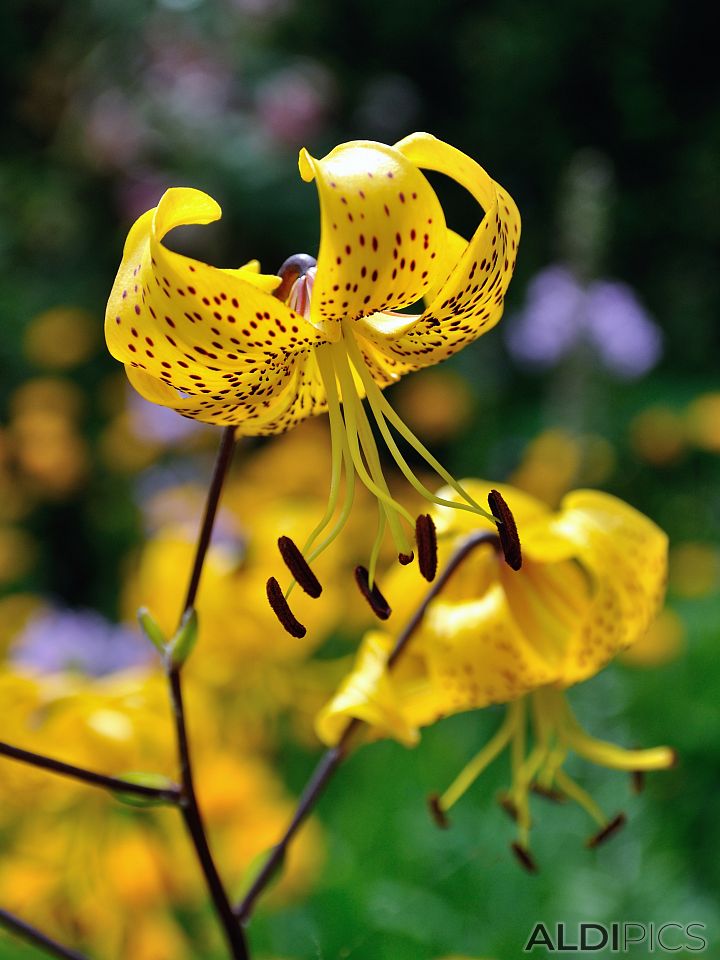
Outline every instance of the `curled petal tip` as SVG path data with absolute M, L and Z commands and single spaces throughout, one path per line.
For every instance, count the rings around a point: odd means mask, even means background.
M 315 177 L 315 160 L 311 155 L 307 149 L 303 147 L 299 154 L 298 165 L 301 178 L 306 182 L 311 182 Z

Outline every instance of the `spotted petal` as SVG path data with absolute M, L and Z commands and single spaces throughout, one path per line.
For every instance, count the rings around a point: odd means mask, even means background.
M 136 385 L 142 382 L 144 394 L 191 417 L 216 422 L 228 422 L 231 410 L 237 419 L 278 397 L 296 373 L 296 366 L 307 357 L 310 347 L 322 341 L 316 330 L 300 316 L 270 294 L 279 278 L 260 276 L 255 263 L 239 269 L 221 270 L 168 250 L 161 241 L 167 232 L 178 225 L 210 223 L 221 215 L 219 207 L 210 197 L 194 189 L 177 188 L 166 191 L 158 206 L 140 217 L 128 235 L 122 262 L 107 306 L 106 337 L 111 354 L 145 376 L 135 378 Z
M 300 172 L 305 180 L 316 180 L 321 205 L 321 239 L 310 319 L 329 339 L 339 339 L 340 321 L 346 318 L 354 320 L 380 311 L 397 310 L 415 303 L 431 289 L 441 260 L 447 231 L 442 209 L 433 189 L 414 163 L 392 147 L 372 142 L 356 141 L 339 146 L 321 160 L 314 159 L 304 150 L 300 156 Z
M 615 497 L 598 491 L 580 490 L 565 496 L 553 525 L 555 531 L 574 546 L 577 558 L 590 576 L 594 586 L 593 605 L 570 649 L 564 671 L 564 682 L 569 685 L 594 674 L 619 652 L 640 639 L 659 610 L 664 596 L 667 568 L 667 535 L 648 518 Z
M 417 728 L 409 722 L 404 713 L 390 673 L 387 668 L 387 658 L 392 645 L 392 638 L 379 631 L 372 631 L 364 637 L 353 669 L 332 699 L 321 711 L 316 718 L 316 730 L 321 740 L 330 745 L 336 744 L 351 718 L 361 720 L 368 724 L 375 733 L 381 736 L 392 736 L 407 746 L 413 746 L 419 739 Z
M 426 134 L 416 134 L 396 144 L 396 149 L 419 167 L 443 173 L 454 179 L 471 193 L 485 211 L 484 218 L 454 268 L 418 320 L 404 335 L 396 339 L 376 338 L 384 353 L 420 368 L 440 362 L 458 351 L 495 325 L 502 315 L 505 294 L 514 269 L 520 235 L 520 217 L 516 206 L 510 195 L 473 160 L 455 148 Z

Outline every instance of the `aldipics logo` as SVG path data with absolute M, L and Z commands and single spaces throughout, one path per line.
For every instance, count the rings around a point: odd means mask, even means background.
M 687 923 L 669 922 L 660 924 L 651 922 L 633 922 L 604 923 L 584 922 L 573 925 L 559 923 L 552 927 L 541 922 L 536 924 L 523 948 L 524 952 L 543 951 L 551 953 L 607 951 L 611 953 L 627 953 L 632 950 L 634 954 L 675 953 L 682 950 L 689 952 L 704 952 L 709 943 L 704 935 L 706 925 L 696 922 Z

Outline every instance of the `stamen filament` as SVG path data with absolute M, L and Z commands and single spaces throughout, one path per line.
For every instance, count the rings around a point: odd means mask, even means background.
M 348 344 L 348 350 L 363 382 L 369 402 L 375 400 L 383 414 L 401 435 L 438 474 L 450 486 L 465 500 L 472 510 L 495 524 L 496 520 L 491 513 L 480 506 L 416 437 L 394 410 L 370 374 L 351 331 L 346 331 L 344 339 Z M 448 500 L 447 504 L 455 508 L 463 509 L 463 505 Z
M 382 471 L 379 455 L 369 422 L 361 400 L 356 397 L 355 410 L 361 447 L 373 481 L 390 496 L 390 492 Z M 390 509 L 386 504 L 382 504 L 391 532 L 397 553 L 406 555 L 412 552 L 410 543 L 406 536 L 396 512 Z
M 514 730 L 515 719 L 508 710 L 502 724 L 493 736 L 470 762 L 466 766 L 439 799 L 438 804 L 443 811 L 448 811 L 467 791 L 481 774 L 504 749 L 509 742 Z
M 339 497 L 343 460 L 343 445 L 337 429 L 337 417 L 333 416 L 334 408 L 338 406 L 337 393 L 335 388 L 336 403 L 332 403 L 329 387 L 325 383 L 325 391 L 328 403 L 331 434 L 331 480 L 328 501 L 325 512 L 320 520 L 308 537 L 303 548 L 303 554 L 307 554 L 316 539 L 327 526 L 333 517 Z M 318 356 L 323 351 L 321 346 L 317 351 Z
M 625 771 L 650 770 L 666 769 L 674 765 L 676 758 L 675 752 L 670 748 L 664 746 L 640 750 L 626 749 L 614 744 L 594 738 L 584 731 L 573 714 L 569 705 L 561 693 L 563 715 L 558 732 L 567 745 L 579 755 L 596 764 Z
M 526 706 L 524 698 L 513 702 L 509 706 L 508 711 L 513 718 L 513 735 L 511 743 L 511 761 L 512 779 L 511 800 L 515 808 L 520 844 L 526 849 L 529 844 L 530 814 L 529 809 L 527 785 L 524 780 L 523 772 L 526 762 L 525 753 L 527 732 L 526 727 Z
M 385 532 L 387 523 L 387 512 L 383 505 L 378 504 L 378 512 L 379 512 L 377 533 L 371 551 L 368 569 L 368 580 L 370 588 L 374 587 L 377 563 Z
M 408 481 L 422 497 L 436 504 L 479 514 L 495 523 L 495 518 L 478 505 L 417 440 L 406 425 L 401 421 L 403 427 L 413 439 L 414 443 L 404 434 L 405 438 L 441 477 L 469 502 L 459 503 L 438 496 L 428 489 L 412 471 L 390 431 L 383 410 L 383 402 L 389 407 L 380 389 L 373 379 L 364 361 L 359 347 L 351 331 L 344 336 L 353 366 L 362 381 L 371 410 L 385 442 L 399 468 Z M 402 433 L 400 427 L 395 423 L 396 429 Z M 401 419 L 392 411 L 397 420 Z
M 334 352 L 334 365 L 340 382 L 346 432 L 355 469 L 360 479 L 370 492 L 402 516 L 412 526 L 413 518 L 405 508 L 377 485 L 369 475 L 361 456 L 358 439 L 358 432 L 356 411 L 359 400 L 354 382 L 341 343 L 341 349 Z
M 580 805 L 601 828 L 607 825 L 608 819 L 599 806 L 587 792 L 582 788 L 560 767 L 555 774 L 555 779 L 558 786 L 568 797 Z
M 340 406 L 335 373 L 330 358 L 321 350 L 317 350 L 318 369 L 324 386 L 328 403 L 328 410 L 331 429 L 331 442 L 334 450 L 339 450 L 341 454 L 340 461 L 344 469 L 346 485 L 344 502 L 336 521 L 329 534 L 313 551 L 308 558 L 308 562 L 313 562 L 334 540 L 344 527 L 349 517 L 354 499 L 355 475 Z M 315 539 L 327 525 L 327 520 L 312 533 L 305 546 L 304 552 L 310 549 Z M 332 504 L 331 516 L 336 504 Z

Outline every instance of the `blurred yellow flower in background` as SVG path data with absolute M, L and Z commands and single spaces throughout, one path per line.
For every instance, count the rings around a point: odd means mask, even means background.
M 3 445 L 5 449 L 4 458 L 14 472 L 22 494 L 51 499 L 62 498 L 75 491 L 85 483 L 89 468 L 89 456 L 87 444 L 80 431 L 78 422 L 84 403 L 82 390 L 70 381 L 54 377 L 43 377 L 29 380 L 14 393 L 10 407 L 10 417 Z
M 418 631 L 391 672 L 386 661 L 394 640 L 377 630 L 365 636 L 354 668 L 316 720 L 319 737 L 327 744 L 336 744 L 351 717 L 367 722 L 376 735 L 391 736 L 410 746 L 418 741 L 420 727 L 454 713 L 497 703 L 509 703 L 506 718 L 497 733 L 438 802 L 440 812 L 448 810 L 504 747 L 511 745 L 513 779 L 508 798 L 519 825 L 519 856 L 528 850 L 530 821 L 528 793 L 533 786 L 577 800 L 597 822 L 601 832 L 610 826 L 602 811 L 562 769 L 565 757 L 570 750 L 596 763 L 625 770 L 666 768 L 673 763 L 674 753 L 666 747 L 645 751 L 626 751 L 588 736 L 580 727 L 563 695 L 563 689 L 597 674 L 610 659 L 642 638 L 662 604 L 667 568 L 667 537 L 651 521 L 615 497 L 595 491 L 575 491 L 564 498 L 556 514 L 528 495 L 511 488 L 498 487 L 522 529 L 523 567 L 518 573 L 509 569 L 491 543 L 476 549 L 429 608 Z M 444 554 L 485 521 L 441 507 L 434 512 Z M 402 595 L 406 613 L 420 598 L 408 583 L 389 585 Z M 528 722 L 533 730 L 534 746 L 525 754 Z M 485 484 L 472 480 L 465 483 L 471 491 Z
M 316 604 L 301 592 L 296 601 L 297 612 L 312 625 L 304 638 L 291 637 L 281 628 L 263 597 L 268 568 L 277 560 L 277 529 L 283 529 L 292 537 L 299 537 L 307 528 L 322 502 L 319 492 L 330 458 L 322 447 L 317 456 L 306 456 L 319 434 L 318 424 L 310 422 L 245 457 L 241 449 L 238 468 L 226 483 L 220 515 L 204 570 L 196 606 L 200 615 L 202 656 L 192 658 L 187 670 L 213 687 L 227 689 L 246 688 L 248 711 L 256 710 L 263 695 L 274 710 L 277 705 L 266 686 L 271 673 L 281 688 L 287 688 L 292 666 L 305 660 L 341 622 L 348 631 L 368 624 L 368 610 L 360 595 L 346 589 L 354 564 L 354 551 L 370 542 L 367 531 L 373 516 L 371 498 L 360 491 L 349 525 L 351 538 L 335 545 L 332 551 L 319 559 L 315 567 L 323 582 L 323 604 Z M 159 625 L 170 634 L 179 615 L 177 584 L 190 573 L 198 516 L 205 491 L 193 485 L 164 487 L 143 505 L 151 532 L 135 559 L 128 564 L 124 608 L 130 620 L 139 606 L 148 600 Z M 280 665 L 279 672 L 266 669 L 274 664 Z
M 712 594 L 720 590 L 720 550 L 717 544 L 705 542 L 682 542 L 673 546 L 670 553 L 669 583 L 671 591 L 678 596 L 693 599 L 698 599 Z
M 714 453 L 720 453 L 720 392 L 713 392 L 704 394 L 696 398 L 690 405 L 687 412 L 688 431 L 693 442 L 701 449 Z
M 123 805 L 103 791 L 0 758 L 0 826 L 8 839 L 0 869 L 0 897 L 5 906 L 22 914 L 30 912 L 49 931 L 109 956 L 129 956 L 150 960 L 191 957 L 183 927 L 175 911 L 193 914 L 193 923 L 207 940 L 215 928 L 204 909 L 205 889 L 177 811 L 165 808 L 137 809 Z M 31 679 L 5 669 L 0 675 L 0 694 L 10 714 L 3 736 L 28 749 L 40 749 L 57 758 L 119 776 L 134 770 L 152 770 L 174 777 L 174 740 L 166 699 L 165 678 L 158 673 L 131 671 L 96 680 L 61 674 Z M 188 689 L 193 741 L 197 749 L 197 789 L 219 865 L 231 888 L 238 892 L 255 859 L 270 846 L 292 812 L 293 803 L 263 758 L 229 741 L 214 701 L 191 683 Z M 322 860 L 322 840 L 317 826 L 313 824 L 289 855 L 285 870 L 271 897 L 279 902 L 306 890 Z
M 660 612 L 658 616 L 651 624 L 645 634 L 633 645 L 620 654 L 620 659 L 623 664 L 637 668 L 653 668 L 662 666 L 676 659 L 684 651 L 685 641 L 685 627 L 681 617 L 671 609 L 667 608 Z
M 24 338 L 24 351 L 28 359 L 37 366 L 48 369 L 62 370 L 72 368 L 88 360 L 96 351 L 100 344 L 95 316 L 76 307 L 59 306 L 50 309 L 36 316 L 26 327 Z
M 638 456 L 654 466 L 664 466 L 676 463 L 681 459 L 687 449 L 687 429 L 682 415 L 669 406 L 658 404 L 647 408 L 632 419 L 630 433 L 632 447 Z
M 563 496 L 577 484 L 599 486 L 607 481 L 615 466 L 615 455 L 611 444 L 603 437 L 596 435 L 575 435 L 563 429 L 550 429 L 542 432 L 530 442 L 524 452 L 521 462 L 509 479 L 511 484 L 553 507 L 557 507 Z

